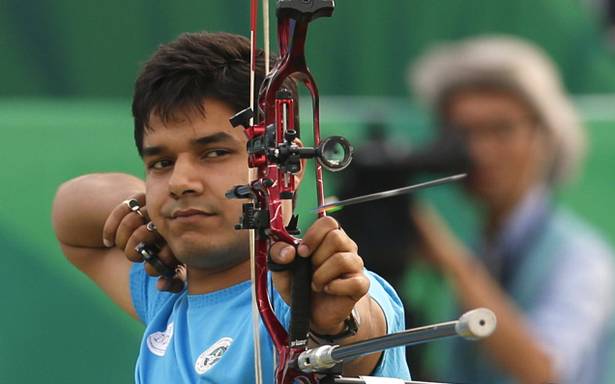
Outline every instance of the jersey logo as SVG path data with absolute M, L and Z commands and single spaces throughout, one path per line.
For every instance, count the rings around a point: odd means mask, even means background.
M 166 331 L 162 332 L 158 331 L 151 334 L 147 337 L 146 342 L 148 348 L 153 354 L 161 357 L 164 356 L 169 345 L 173 335 L 174 326 L 172 322 L 167 325 Z
M 228 349 L 232 343 L 234 339 L 228 337 L 224 337 L 219 340 L 205 351 L 199 355 L 196 361 L 195 365 L 195 369 L 198 374 L 202 374 L 206 372 L 214 366 L 222 357 Z

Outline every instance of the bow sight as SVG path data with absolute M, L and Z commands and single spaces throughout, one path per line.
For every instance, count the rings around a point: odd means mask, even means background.
M 322 139 L 316 147 L 303 147 L 298 141 L 298 133 L 295 127 L 295 101 L 290 91 L 284 88 L 276 92 L 275 105 L 275 122 L 266 126 L 264 123 L 250 125 L 250 120 L 255 116 L 251 108 L 247 108 L 234 115 L 230 120 L 233 127 L 243 126 L 248 139 L 247 147 L 249 167 L 254 168 L 275 166 L 283 176 L 277 180 L 266 177 L 255 181 L 248 185 L 236 186 L 226 193 L 227 198 L 247 199 L 256 197 L 257 193 L 271 195 L 274 186 L 281 200 L 293 198 L 295 187 L 293 175 L 301 171 L 301 159 L 316 159 L 323 168 L 333 172 L 342 170 L 348 166 L 352 159 L 353 147 L 347 139 L 341 136 L 333 136 Z M 269 217 L 263 207 L 255 207 L 254 203 L 246 203 L 243 209 L 243 215 L 235 229 L 265 229 L 269 227 Z M 297 235 L 296 218 L 287 229 Z
M 341 136 L 333 136 L 325 138 L 315 147 L 303 147 L 297 143 L 298 133 L 294 128 L 295 119 L 294 112 L 294 100 L 290 91 L 284 88 L 276 93 L 276 122 L 265 127 L 263 123 L 251 126 L 249 122 L 254 116 L 252 109 L 248 107 L 235 115 L 229 120 L 234 127 L 245 126 L 248 139 L 249 167 L 258 167 L 264 165 L 268 161 L 277 165 L 282 170 L 289 173 L 297 173 L 300 169 L 300 159 L 315 159 L 325 168 L 334 172 L 345 168 L 351 163 L 353 148 L 348 140 Z M 281 139 L 277 136 L 280 131 L 283 135 Z

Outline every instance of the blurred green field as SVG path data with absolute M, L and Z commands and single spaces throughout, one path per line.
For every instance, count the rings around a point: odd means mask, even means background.
M 83 173 L 101 171 L 119 171 L 142 175 L 142 166 L 132 143 L 132 123 L 128 100 L 34 100 L 0 99 L 0 132 L 2 136 L 1 160 L 4 166 L 0 191 L 0 237 L 5 245 L 4 264 L 5 275 L 0 286 L 5 312 L 0 321 L 0 383 L 31 383 L 43 381 L 51 383 L 122 383 L 131 382 L 142 327 L 118 310 L 83 276 L 65 262 L 54 239 L 50 222 L 51 203 L 56 189 L 62 182 Z M 584 175 L 560 194 L 560 198 L 601 229 L 611 243 L 615 244 L 614 204 L 611 199 L 615 188 L 615 111 L 615 97 L 578 97 L 578 104 L 588 125 L 591 147 Z M 384 116 L 394 137 L 419 142 L 427 137 L 426 120 L 422 113 L 403 99 L 359 98 L 329 98 L 323 100 L 323 134 L 343 134 L 356 144 L 361 142 L 365 119 L 375 115 Z M 302 191 L 299 210 L 306 211 L 314 205 L 310 183 L 307 179 L 308 190 Z M 444 207 L 452 207 L 459 202 L 449 192 L 437 192 Z M 308 215 L 303 218 L 302 225 L 310 224 Z

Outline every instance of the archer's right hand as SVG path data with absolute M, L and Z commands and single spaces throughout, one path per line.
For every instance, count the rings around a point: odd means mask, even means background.
M 152 225 L 147 226 L 149 220 L 145 203 L 145 197 L 144 193 L 139 193 L 118 205 L 112 210 L 105 222 L 103 230 L 103 242 L 108 248 L 115 247 L 120 248 L 131 262 L 144 262 L 143 256 L 137 252 L 136 248 L 140 243 L 144 243 L 155 249 L 159 249 L 156 256 L 163 267 L 169 268 L 175 271 L 175 275 L 169 278 L 164 276 L 150 263 L 145 263 L 145 270 L 151 276 L 158 277 L 157 288 L 162 291 L 178 292 L 183 289 L 186 278 L 185 267 L 177 260 L 168 246 Z M 138 210 L 131 209 L 128 203 L 131 199 L 138 202 Z

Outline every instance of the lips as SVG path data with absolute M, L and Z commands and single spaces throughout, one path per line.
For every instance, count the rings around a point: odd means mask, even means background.
M 186 209 L 178 210 L 174 211 L 172 215 L 171 216 L 172 219 L 184 218 L 188 218 L 198 216 L 214 216 L 214 214 L 196 209 L 190 208 L 192 209 Z

